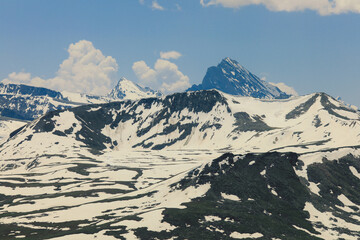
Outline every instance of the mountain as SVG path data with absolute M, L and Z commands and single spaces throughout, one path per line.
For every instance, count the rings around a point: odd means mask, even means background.
M 50 111 L 70 108 L 76 106 L 80 105 L 75 103 L 70 102 L 59 92 L 58 92 L 44 88 L 41 88 L 23 85 L 9 84 L 0 84 L 0 116 L 12 118 L 22 120 L 32 120 Z
M 33 120 L 50 111 L 65 109 L 87 104 L 93 104 L 106 103 L 126 99 L 137 99 L 149 97 L 158 97 L 162 95 L 160 92 L 154 91 L 149 88 L 144 88 L 122 77 L 115 88 L 106 96 L 99 96 L 70 92 L 60 92 L 44 88 L 30 86 L 19 84 L 4 84 L 0 83 L 0 116 L 23 120 Z
M 262 80 L 242 66 L 236 61 L 229 58 L 225 58 L 215 68 L 215 66 L 208 68 L 205 76 L 201 84 L 197 85 L 194 85 L 186 91 L 193 91 L 215 89 L 222 91 L 222 92 L 234 95 L 249 96 L 257 98 L 271 99 L 274 98 L 281 99 L 290 97 L 290 95 L 282 91 L 277 87 L 267 82 Z
M 58 99 L 62 99 L 63 101 L 63 97 L 60 92 L 55 91 L 48 89 L 40 87 L 29 86 L 21 84 L 6 84 L 0 83 L 0 94 L 5 95 L 27 95 L 36 97 L 39 96 L 45 96 Z
M 13 134 L 11 139 L 2 145 L 0 151 L 0 158 L 11 158 L 15 153 L 29 157 L 35 148 L 37 153 L 52 154 L 58 151 L 68 151 L 72 148 L 86 147 L 98 151 L 133 149 L 150 149 L 154 150 L 169 149 L 232 149 L 253 152 L 264 152 L 274 150 L 283 150 L 300 152 L 314 150 L 360 145 L 360 112 L 348 107 L 324 93 L 317 93 L 304 96 L 281 100 L 276 99 L 266 100 L 230 95 L 214 90 L 200 91 L 174 94 L 159 98 L 150 98 L 133 101 L 124 101 L 82 106 L 66 110 L 61 110 L 50 112 Z
M 132 99 L 132 100 L 144 98 L 155 97 L 160 97 L 163 95 L 161 92 L 152 90 L 148 87 L 142 87 L 139 85 L 123 77 L 119 80 L 119 81 L 115 87 L 107 96 L 113 99 Z
M 230 95 L 214 90 L 178 93 L 158 98 L 148 98 L 79 106 L 71 109 L 51 111 L 11 133 L 9 139 L 0 145 L 0 203 L 1 239 L 25 238 L 30 239 L 207 239 L 243 239 L 247 238 L 272 239 L 358 239 L 360 222 L 360 113 L 324 93 L 318 93 L 286 99 L 262 99 Z
M 93 104 L 106 103 L 114 101 L 125 100 L 129 99 L 130 100 L 134 100 L 144 98 L 155 97 L 159 97 L 163 95 L 161 92 L 152 90 L 148 87 L 143 87 L 123 77 L 122 77 L 115 86 L 107 95 L 103 96 L 97 96 L 85 94 L 68 92 L 65 91 L 60 93 L 64 96 L 64 98 L 69 101 L 84 104 Z

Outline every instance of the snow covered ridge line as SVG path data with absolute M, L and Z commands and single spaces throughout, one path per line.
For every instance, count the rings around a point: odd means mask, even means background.
M 13 156 L 14 152 L 28 156 L 35 144 L 39 154 L 57 152 L 84 146 L 97 151 L 116 151 L 126 149 L 150 149 L 154 150 L 167 149 L 237 149 L 243 152 L 265 152 L 273 150 L 282 151 L 307 152 L 346 146 L 355 146 L 360 145 L 360 116 L 359 112 L 342 104 L 324 93 L 319 93 L 279 100 L 274 99 L 268 100 L 229 95 L 216 90 L 205 90 L 192 92 L 178 93 L 160 98 L 149 98 L 133 101 L 123 101 L 108 103 L 82 106 L 67 110 L 51 112 L 40 118 L 20 131 L 3 145 L 0 151 L 0 157 Z
M 64 100 L 64 99 L 61 93 L 57 91 L 52 90 L 45 88 L 40 87 L 36 87 L 20 84 L 6 84 L 0 83 L 0 94 L 15 95 L 19 95 L 40 96 L 45 96 L 58 99 Z

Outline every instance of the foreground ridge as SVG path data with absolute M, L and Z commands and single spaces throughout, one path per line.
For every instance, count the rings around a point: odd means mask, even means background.
M 17 235 L 30 239 L 62 237 L 87 238 L 92 236 L 101 239 L 167 239 L 171 238 L 202 239 L 274 238 L 287 239 L 359 239 L 360 212 L 359 149 L 348 148 L 317 153 L 299 154 L 287 152 L 237 154 L 227 153 L 213 160 L 195 160 L 199 153 L 195 151 L 162 152 L 160 159 L 158 151 L 132 152 L 114 155 L 72 157 L 62 156 L 39 156 L 27 170 L 11 169 L 7 170 L 0 176 L 0 181 L 4 183 L 0 191 L 7 195 L 4 209 L 0 210 L 0 217 L 4 230 L 0 233 L 2 239 L 10 239 Z M 12 182 L 8 181 L 9 176 L 4 173 L 12 174 Z

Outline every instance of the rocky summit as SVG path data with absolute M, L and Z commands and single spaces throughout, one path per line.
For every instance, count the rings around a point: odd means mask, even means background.
M 276 98 L 287 98 L 291 96 L 289 94 L 282 91 L 277 87 L 261 79 L 257 76 L 252 73 L 242 66 L 236 61 L 229 58 L 224 58 L 218 66 L 213 66 L 208 69 L 202 83 L 198 85 L 194 85 L 186 91 L 208 90 L 211 89 L 216 89 L 228 94 L 244 96 L 249 96 L 257 98 L 263 98 L 267 99 Z
M 133 100 L 142 98 L 151 97 L 159 97 L 163 95 L 160 91 L 155 91 L 151 89 L 148 87 L 143 87 L 123 77 L 119 80 L 119 81 L 115 87 L 107 96 L 113 99 L 133 99 Z

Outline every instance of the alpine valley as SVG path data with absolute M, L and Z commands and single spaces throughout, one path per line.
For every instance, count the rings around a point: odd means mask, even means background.
M 60 92 L 21 85 L 1 85 L 2 129 L 15 129 L 0 146 L 0 239 L 207 239 L 360 239 L 360 113 L 357 108 L 349 106 L 325 93 L 317 93 L 292 97 L 292 93 L 262 80 L 233 60 L 226 58 L 218 66 L 209 68 L 202 84 L 191 87 L 188 91 L 164 96 L 160 93 L 137 85 L 123 78 L 109 95 L 102 97 Z

